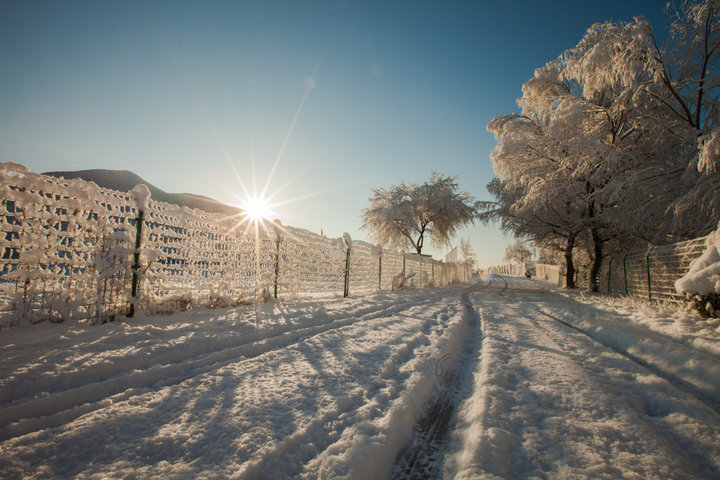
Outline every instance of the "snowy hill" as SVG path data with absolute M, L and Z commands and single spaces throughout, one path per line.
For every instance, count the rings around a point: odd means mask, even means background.
M 224 204 L 208 197 L 187 193 L 169 193 L 153 185 L 131 171 L 125 170 L 90 169 L 90 170 L 45 172 L 46 176 L 63 177 L 67 179 L 80 178 L 84 180 L 93 182 L 101 187 L 125 192 L 131 190 L 135 185 L 145 184 L 151 192 L 151 199 L 202 210 L 213 213 L 220 213 L 226 215 L 234 215 L 240 212 L 239 208 Z

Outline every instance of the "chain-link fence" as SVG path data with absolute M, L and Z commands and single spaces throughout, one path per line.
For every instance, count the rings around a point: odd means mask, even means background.
M 108 190 L 78 179 L 67 180 L 36 174 L 21 165 L 7 163 L 0 166 L 0 326 L 13 324 L 23 318 L 30 321 L 76 319 L 99 321 L 130 312 L 132 306 L 155 313 L 165 313 L 194 306 L 229 306 L 254 302 L 260 297 L 286 299 L 314 296 L 358 294 L 397 287 L 399 279 L 420 288 L 469 280 L 471 272 L 466 264 L 447 264 L 428 257 L 384 250 L 364 242 L 329 238 L 274 222 L 266 222 L 256 227 L 233 218 L 149 200 L 142 211 L 131 193 Z
M 705 237 L 658 247 L 653 247 L 623 255 L 607 257 L 602 261 L 598 276 L 599 292 L 619 294 L 662 300 L 680 300 L 683 296 L 676 292 L 674 283 L 688 272 L 690 263 L 701 255 L 705 249 Z M 564 267 L 537 264 L 537 278 L 543 278 L 563 286 L 565 280 Z M 578 287 L 588 288 L 589 266 L 577 266 L 575 274 L 575 282 Z
M 503 265 L 499 265 L 493 266 L 488 268 L 488 273 L 496 274 L 517 275 L 524 275 L 526 270 L 524 266 L 513 264 L 505 264 Z

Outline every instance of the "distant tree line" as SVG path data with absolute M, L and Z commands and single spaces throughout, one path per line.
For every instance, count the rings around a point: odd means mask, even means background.
M 597 291 L 597 276 L 603 257 L 649 245 L 659 245 L 704 235 L 715 229 L 720 219 L 720 114 L 719 104 L 720 0 L 707 0 L 667 4 L 669 27 L 667 40 L 660 45 L 649 22 L 639 17 L 630 22 L 609 22 L 592 25 L 577 45 L 535 71 L 534 76 L 523 85 L 518 104 L 521 113 L 504 114 L 492 119 L 487 128 L 498 140 L 491 156 L 496 176 L 487 187 L 495 201 L 479 203 L 481 221 L 498 221 L 503 229 L 520 238 L 554 248 L 566 263 L 566 285 L 574 287 L 575 261 L 581 255 L 590 265 L 588 282 L 591 290 Z

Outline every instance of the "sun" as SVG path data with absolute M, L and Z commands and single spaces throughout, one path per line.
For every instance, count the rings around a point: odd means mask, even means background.
M 252 222 L 259 222 L 265 219 L 269 219 L 273 213 L 272 212 L 271 206 L 268 201 L 261 196 L 252 196 L 243 202 L 240 206 L 244 211 L 248 219 Z

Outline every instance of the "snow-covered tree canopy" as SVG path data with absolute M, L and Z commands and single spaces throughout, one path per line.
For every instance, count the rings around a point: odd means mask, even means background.
M 470 266 L 470 268 L 473 268 L 477 262 L 476 255 L 468 239 L 460 238 L 460 249 L 462 261 Z
M 535 255 L 534 250 L 523 242 L 519 240 L 505 248 L 505 259 L 509 261 L 517 263 L 523 265 L 527 262 L 531 261 Z
M 477 205 L 473 197 L 466 192 L 461 192 L 455 178 L 433 172 L 429 180 L 421 184 L 413 183 L 375 189 L 370 200 L 370 206 L 362 211 L 363 228 L 369 232 L 380 244 L 402 249 L 411 248 L 420 254 L 424 245 L 425 238 L 429 238 L 435 245 L 447 245 L 458 229 L 472 223 L 477 217 Z
M 592 288 L 603 255 L 628 243 L 636 249 L 638 242 L 661 244 L 707 234 L 720 219 L 720 131 L 718 125 L 720 29 L 719 0 L 707 0 L 683 3 L 674 10 L 676 15 L 667 46 L 658 46 L 649 23 L 640 17 L 630 22 L 608 22 L 592 25 L 577 45 L 536 71 L 533 78 L 524 84 L 518 103 L 522 112 L 497 116 L 488 126 L 498 143 L 491 156 L 498 178 L 487 187 L 497 200 L 481 204 L 482 220 L 500 220 L 504 229 L 538 241 L 562 241 L 571 251 L 577 238 L 585 247 L 593 260 L 590 282 Z

